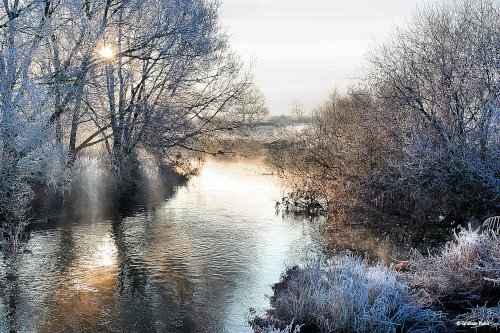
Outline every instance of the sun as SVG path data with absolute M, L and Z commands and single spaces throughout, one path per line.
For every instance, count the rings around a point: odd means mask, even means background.
M 114 53 L 113 49 L 109 45 L 105 45 L 107 46 L 103 46 L 100 50 L 99 53 L 101 57 L 108 60 L 113 58 L 115 54 Z

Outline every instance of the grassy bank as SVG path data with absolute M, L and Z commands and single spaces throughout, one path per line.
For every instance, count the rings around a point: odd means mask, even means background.
M 328 259 L 318 260 L 307 265 L 290 267 L 283 273 L 280 281 L 273 286 L 273 294 L 270 298 L 271 307 L 264 316 L 257 316 L 252 319 L 251 324 L 255 332 L 436 332 L 460 331 L 478 327 L 492 332 L 500 328 L 500 244 L 497 232 L 486 231 L 482 232 L 463 229 L 456 234 L 454 240 L 447 243 L 437 255 L 425 256 L 414 251 L 409 260 L 402 265 L 389 267 L 382 263 L 369 264 L 359 257 L 347 254 Z

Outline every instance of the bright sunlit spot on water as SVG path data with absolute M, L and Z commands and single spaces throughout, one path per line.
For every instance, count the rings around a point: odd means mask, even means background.
M 218 189 L 222 191 L 227 191 L 231 192 L 237 190 L 238 187 L 242 185 L 235 179 L 229 179 L 227 175 L 221 173 L 221 170 L 214 166 L 212 161 L 208 161 L 204 167 L 200 176 L 197 183 L 201 186 L 213 189 L 214 188 Z
M 264 189 L 272 190 L 276 189 L 277 183 L 273 178 L 266 179 L 261 177 L 265 172 L 264 167 L 260 166 L 256 160 L 254 166 L 247 163 L 237 162 L 229 163 L 219 162 L 212 160 L 208 160 L 203 167 L 201 175 L 197 180 L 198 185 L 209 188 L 213 191 L 216 190 L 222 193 L 237 193 L 242 190 L 251 191 L 251 190 L 260 191 Z M 242 204 L 239 200 L 233 204 Z M 272 198 L 279 199 L 279 195 Z M 232 198 L 226 198 L 230 200 Z
M 203 200 L 210 208 L 206 213 L 208 215 L 213 215 L 214 220 L 218 220 L 220 215 L 236 213 L 243 218 L 258 219 L 266 219 L 270 217 L 274 219 L 274 213 L 275 202 L 281 198 L 279 187 L 277 180 L 271 177 L 263 176 L 266 172 L 257 160 L 252 164 L 241 162 L 235 162 L 229 163 L 221 161 L 208 160 L 204 165 L 200 174 L 196 179 L 191 182 L 196 188 L 196 196 Z M 262 204 L 269 210 L 263 210 Z
M 115 245 L 113 241 L 109 236 L 105 240 L 98 244 L 94 257 L 96 266 L 110 266 L 114 264 L 117 250 Z

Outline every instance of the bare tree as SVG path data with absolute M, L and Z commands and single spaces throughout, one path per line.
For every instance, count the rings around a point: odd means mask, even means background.
M 305 107 L 303 103 L 298 100 L 294 100 L 291 104 L 290 114 L 295 117 L 296 117 L 297 120 L 301 120 L 304 117 L 305 113 Z
M 258 86 L 251 82 L 246 84 L 245 88 L 237 98 L 233 104 L 235 119 L 235 123 L 239 123 L 242 125 L 253 125 L 262 120 L 269 115 L 269 111 L 266 105 L 264 96 Z
M 311 127 L 295 144 L 290 159 L 284 158 L 285 169 L 305 182 L 299 186 L 318 191 L 330 200 L 332 209 L 338 211 L 344 210 L 385 213 L 411 220 L 436 222 L 442 219 L 461 222 L 473 216 L 480 217 L 498 213 L 498 198 L 500 194 L 499 95 L 498 49 L 500 32 L 498 3 L 489 0 L 467 1 L 427 8 L 417 12 L 412 23 L 405 29 L 396 31 L 391 41 L 374 50 L 370 58 L 372 66 L 361 87 L 347 96 L 332 95 L 315 113 Z
M 391 43 L 377 50 L 371 59 L 373 67 L 370 77 L 374 95 L 379 103 L 380 121 L 402 150 L 396 155 L 386 157 L 388 168 L 384 173 L 392 177 L 379 177 L 386 180 L 378 184 L 385 198 L 391 198 L 390 205 L 415 212 L 421 218 L 433 212 L 436 219 L 440 216 L 459 220 L 471 215 L 484 214 L 498 206 L 497 198 L 500 192 L 499 165 L 499 93 L 498 58 L 500 41 L 499 8 L 497 3 L 487 0 L 475 1 L 463 1 L 434 8 L 428 8 L 417 13 L 411 26 L 406 30 L 397 31 Z
M 116 7 L 108 20 L 109 28 L 104 33 L 103 47 L 107 48 L 109 55 L 95 71 L 95 85 L 86 102 L 88 108 L 92 110 L 95 129 L 75 150 L 75 153 L 92 144 L 103 142 L 109 150 L 112 163 L 117 173 L 125 175 L 133 169 L 138 149 L 150 149 L 156 152 L 168 153 L 168 149 L 176 147 L 191 149 L 191 143 L 220 131 L 230 130 L 254 120 L 252 113 L 256 115 L 263 112 L 264 104 L 252 84 L 250 75 L 244 71 L 242 65 L 236 57 L 230 53 L 226 36 L 218 29 L 217 5 L 201 0 L 190 0 L 175 2 L 164 0 L 127 2 Z M 244 108 L 246 117 L 240 117 Z

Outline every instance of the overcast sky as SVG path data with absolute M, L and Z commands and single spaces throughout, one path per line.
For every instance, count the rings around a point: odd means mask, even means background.
M 222 23 L 231 36 L 233 48 L 247 63 L 253 60 L 253 70 L 257 83 L 265 95 L 268 106 L 272 114 L 289 114 L 291 102 L 298 99 L 309 109 L 319 105 L 335 86 L 345 90 L 349 81 L 360 76 L 364 65 L 366 67 L 365 56 L 371 46 L 387 40 L 393 28 L 402 24 L 408 20 L 415 9 L 429 3 L 435 3 L 441 0 L 253 0 L 222 0 Z

